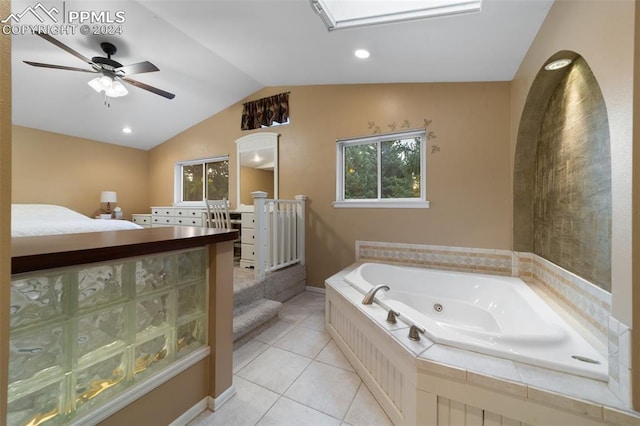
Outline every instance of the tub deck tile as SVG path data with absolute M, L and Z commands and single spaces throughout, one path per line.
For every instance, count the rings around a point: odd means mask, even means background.
M 434 374 L 463 383 L 466 382 L 467 369 L 460 368 L 421 358 L 417 358 L 416 363 L 419 369 L 429 373 Z
M 601 420 L 603 419 L 603 406 L 574 398 L 568 398 L 561 394 L 529 386 L 527 397 L 532 400 L 567 410 L 580 413 L 586 416 Z
M 608 388 L 607 383 L 574 375 L 516 362 L 514 363 L 520 374 L 524 382 L 529 385 L 530 393 L 546 400 L 550 398 L 541 394 L 544 392 L 554 395 L 556 399 L 563 399 L 557 396 L 558 394 L 567 400 L 586 401 L 583 403 L 593 405 L 597 407 L 604 405 L 619 408 L 624 408 L 624 403 Z M 563 402 L 565 405 L 569 402 Z
M 467 383 L 472 384 L 519 397 L 526 398 L 528 394 L 528 390 L 526 385 L 501 378 L 499 378 L 483 374 L 480 374 L 467 370 Z
M 420 341 L 415 341 L 408 339 L 409 327 L 389 331 L 391 332 L 392 337 L 408 350 L 412 353 L 415 358 L 435 344 L 434 342 L 424 335 L 420 334 Z
M 421 354 L 421 358 L 460 368 L 469 369 L 468 373 L 486 376 L 507 380 L 516 383 L 521 383 L 522 379 L 513 361 L 443 345 L 436 344 Z
M 604 420 L 610 423 L 618 425 L 640 426 L 640 417 L 637 417 L 627 412 L 626 412 L 608 407 L 603 407 L 604 411 Z

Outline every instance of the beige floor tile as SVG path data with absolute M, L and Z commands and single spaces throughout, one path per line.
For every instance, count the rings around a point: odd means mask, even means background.
M 319 331 L 325 331 L 325 312 L 318 312 L 311 315 L 304 320 L 301 324 L 302 326 Z
M 267 344 L 254 339 L 248 342 L 244 345 L 233 352 L 233 373 L 236 373 L 254 359 L 267 349 L 270 347 Z
M 324 425 L 331 426 L 336 426 L 340 425 L 340 421 L 332 417 L 299 403 L 285 397 L 281 397 L 276 403 L 265 415 L 259 422 L 258 425 L 290 426 L 301 426 L 305 425 L 314 426 L 320 426 Z
M 325 300 L 324 295 L 318 293 L 308 292 L 300 294 L 289 300 L 284 304 L 279 314 L 279 318 L 293 321 L 299 323 L 307 319 L 310 315 L 318 313 L 324 312 L 325 308 Z
M 207 411 L 199 415 L 198 417 L 188 424 L 188 426 L 215 426 L 219 425 L 223 426 L 234 425 L 234 426 L 253 425 L 272 407 L 279 397 L 279 395 L 264 388 L 241 378 L 234 376 L 234 385 L 237 392 L 234 396 L 215 412 Z
M 272 344 L 285 334 L 291 330 L 296 325 L 295 321 L 283 319 L 278 319 L 275 323 L 265 330 L 260 334 L 253 339 L 257 340 L 267 344 Z
M 274 347 L 270 347 L 237 373 L 237 375 L 241 377 L 264 387 L 275 392 L 282 393 L 286 390 L 310 363 L 311 359 Z
M 286 305 L 281 308 L 278 317 L 282 320 L 293 322 L 297 325 L 307 319 L 315 311 L 311 311 L 308 307 L 293 305 Z
M 343 425 L 388 424 L 388 418 L 355 373 L 347 360 L 337 346 L 324 331 L 324 294 L 306 292 L 285 303 L 279 320 L 261 334 L 234 352 L 234 384 L 238 392 L 215 413 L 207 411 L 192 421 L 188 426 L 229 425 L 252 425 L 257 423 L 267 425 L 339 425 L 342 419 Z
M 286 304 L 288 306 L 297 306 L 315 309 L 319 308 L 324 311 L 325 303 L 325 299 L 324 295 L 320 293 L 310 292 L 303 292 L 287 301 Z
M 346 413 L 362 381 L 356 374 L 340 368 L 314 361 L 290 387 L 285 393 L 287 397 L 336 418 L 342 419 Z
M 393 424 L 384 412 L 378 403 L 365 385 L 362 383 L 344 419 L 345 422 L 354 426 L 393 426 Z
M 310 358 L 315 358 L 331 339 L 327 333 L 310 329 L 299 326 L 291 330 L 277 341 L 273 346 Z
M 355 371 L 347 359 L 333 340 L 331 340 L 317 356 L 315 360 L 337 367 L 350 371 L 354 372 Z

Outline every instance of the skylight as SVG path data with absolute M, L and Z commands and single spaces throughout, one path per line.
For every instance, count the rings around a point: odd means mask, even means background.
M 310 0 L 313 7 L 320 16 L 329 30 L 410 20 L 480 11 L 482 0 L 344 0 Z

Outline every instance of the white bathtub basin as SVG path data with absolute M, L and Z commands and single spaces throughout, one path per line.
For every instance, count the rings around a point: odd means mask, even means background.
M 428 338 L 437 343 L 505 358 L 605 381 L 609 379 L 607 360 L 519 278 L 454 272 L 370 263 L 365 263 L 349 273 L 345 278 L 347 282 L 364 294 L 376 285 L 383 284 L 390 286 L 390 292 L 379 291 L 375 299 L 383 306 L 401 313 L 400 319 L 409 324 L 414 324 L 424 328 Z

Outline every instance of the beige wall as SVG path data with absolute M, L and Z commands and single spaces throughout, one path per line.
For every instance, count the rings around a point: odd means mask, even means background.
M 631 298 L 631 255 L 632 125 L 634 24 L 635 5 L 633 0 L 603 1 L 556 0 L 529 51 L 525 57 L 512 83 L 512 124 L 511 128 L 512 156 L 515 151 L 516 135 L 527 94 L 537 73 L 550 56 L 561 50 L 575 51 L 586 60 L 601 88 L 608 114 L 610 129 L 612 173 L 612 275 L 613 315 L 627 325 L 631 324 L 632 311 Z
M 253 199 L 250 193 L 257 191 L 263 191 L 267 193 L 268 198 L 274 198 L 274 172 L 270 170 L 262 170 L 249 167 L 241 167 L 240 171 L 241 175 L 241 181 L 240 202 L 243 204 L 249 205 L 253 204 Z
M 177 418 L 207 397 L 208 373 L 208 358 L 192 366 L 160 386 L 152 390 L 105 420 L 99 423 L 100 426 L 121 426 L 125 425 L 148 426 L 164 425 Z
M 12 203 L 45 203 L 62 205 L 92 217 L 100 207 L 100 192 L 106 190 L 117 191 L 118 204 L 128 219 L 131 213 L 142 213 L 149 212 L 148 160 L 149 152 L 140 150 L 13 125 L 13 194 Z
M 511 185 L 509 132 L 510 112 L 510 83 L 484 83 L 304 86 L 263 89 L 248 99 L 254 99 L 290 90 L 291 124 L 270 129 L 279 133 L 279 198 L 290 198 L 298 194 L 307 194 L 307 257 L 308 285 L 323 286 L 324 279 L 354 261 L 355 239 L 510 249 L 511 242 Z M 411 128 L 424 127 L 424 119 L 432 119 L 430 128 L 438 137 L 429 143 L 427 159 L 427 197 L 431 204 L 430 209 L 334 209 L 331 202 L 335 200 L 335 139 L 372 134 L 371 121 L 388 133 L 393 122 L 399 127 L 408 119 Z M 150 192 L 152 205 L 165 205 L 173 202 L 173 166 L 176 161 L 230 154 L 230 198 L 235 207 L 235 140 L 244 135 L 239 124 L 243 100 L 150 151 Z M 432 145 L 437 145 L 441 151 L 431 154 Z
M 632 386 L 633 406 L 635 410 L 640 411 L 640 355 L 640 309 L 640 264 L 640 187 L 638 183 L 640 179 L 640 150 L 633 149 L 633 182 L 635 182 L 633 189 L 632 211 L 633 219 L 633 249 L 633 264 L 632 289 L 636 289 L 633 293 L 633 317 L 631 342 L 632 340 Z M 636 7 L 635 14 L 634 81 L 640 81 L 640 7 Z M 633 111 L 634 129 L 633 139 L 637 147 L 640 140 L 640 85 L 634 84 L 634 107 Z
M 4 424 L 6 417 L 8 375 L 9 333 L 11 250 L 10 230 L 11 210 L 11 149 L 12 141 L 11 110 L 11 40 L 9 36 L 0 35 L 0 424 Z M 0 16 L 8 16 L 11 4 L 10 0 L 0 0 Z

